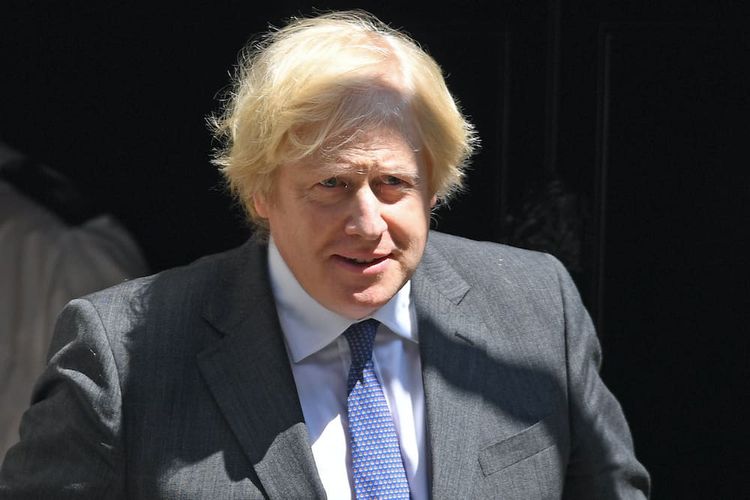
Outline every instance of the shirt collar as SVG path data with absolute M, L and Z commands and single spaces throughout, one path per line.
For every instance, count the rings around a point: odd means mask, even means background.
M 268 252 L 268 262 L 271 285 L 281 325 L 292 359 L 295 363 L 322 349 L 334 340 L 356 321 L 338 314 L 326 308 L 309 295 L 299 283 L 285 262 L 272 239 L 269 239 Z M 397 335 L 416 343 L 417 339 L 414 314 L 410 302 L 410 280 L 384 305 L 369 316 L 381 322 Z

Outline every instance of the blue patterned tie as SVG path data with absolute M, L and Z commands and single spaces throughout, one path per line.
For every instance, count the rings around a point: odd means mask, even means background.
M 401 455 L 398 439 L 390 412 L 381 386 L 375 374 L 372 356 L 375 334 L 379 323 L 372 318 L 350 326 L 344 333 L 351 350 L 352 362 L 348 378 L 348 395 L 347 404 L 354 485 L 357 500 L 368 499 L 409 499 L 409 488 Z

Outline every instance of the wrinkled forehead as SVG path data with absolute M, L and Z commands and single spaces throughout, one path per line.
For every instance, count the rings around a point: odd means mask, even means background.
M 336 161 L 340 159 L 351 159 L 376 153 L 386 155 L 390 152 L 398 152 L 401 156 L 421 157 L 422 149 L 416 136 L 408 127 L 404 129 L 400 124 L 383 123 L 376 125 L 370 125 L 354 129 L 335 136 L 329 137 L 321 148 L 316 151 L 314 156 L 320 160 L 329 161 Z
M 414 145 L 414 140 L 406 133 L 398 127 L 387 124 L 377 126 L 358 129 L 341 137 L 331 138 L 329 146 L 320 149 L 315 155 L 318 161 L 326 163 L 334 163 L 341 162 L 353 164 L 366 163 L 372 159 L 376 159 L 385 163 L 411 163 L 416 165 L 421 163 L 420 148 Z

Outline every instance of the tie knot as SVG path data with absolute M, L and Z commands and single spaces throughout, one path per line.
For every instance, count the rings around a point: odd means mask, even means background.
M 350 326 L 344 333 L 349 345 L 352 357 L 352 365 L 358 367 L 363 367 L 365 363 L 371 359 L 376 331 L 379 325 L 378 321 L 374 319 L 368 319 Z

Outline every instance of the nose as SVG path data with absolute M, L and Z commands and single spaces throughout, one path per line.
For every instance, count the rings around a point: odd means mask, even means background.
M 365 183 L 355 193 L 352 200 L 352 206 L 350 214 L 345 227 L 346 234 L 353 236 L 359 236 L 365 239 L 371 240 L 378 239 L 387 230 L 387 224 L 382 215 L 383 204 L 373 191 L 369 185 Z

